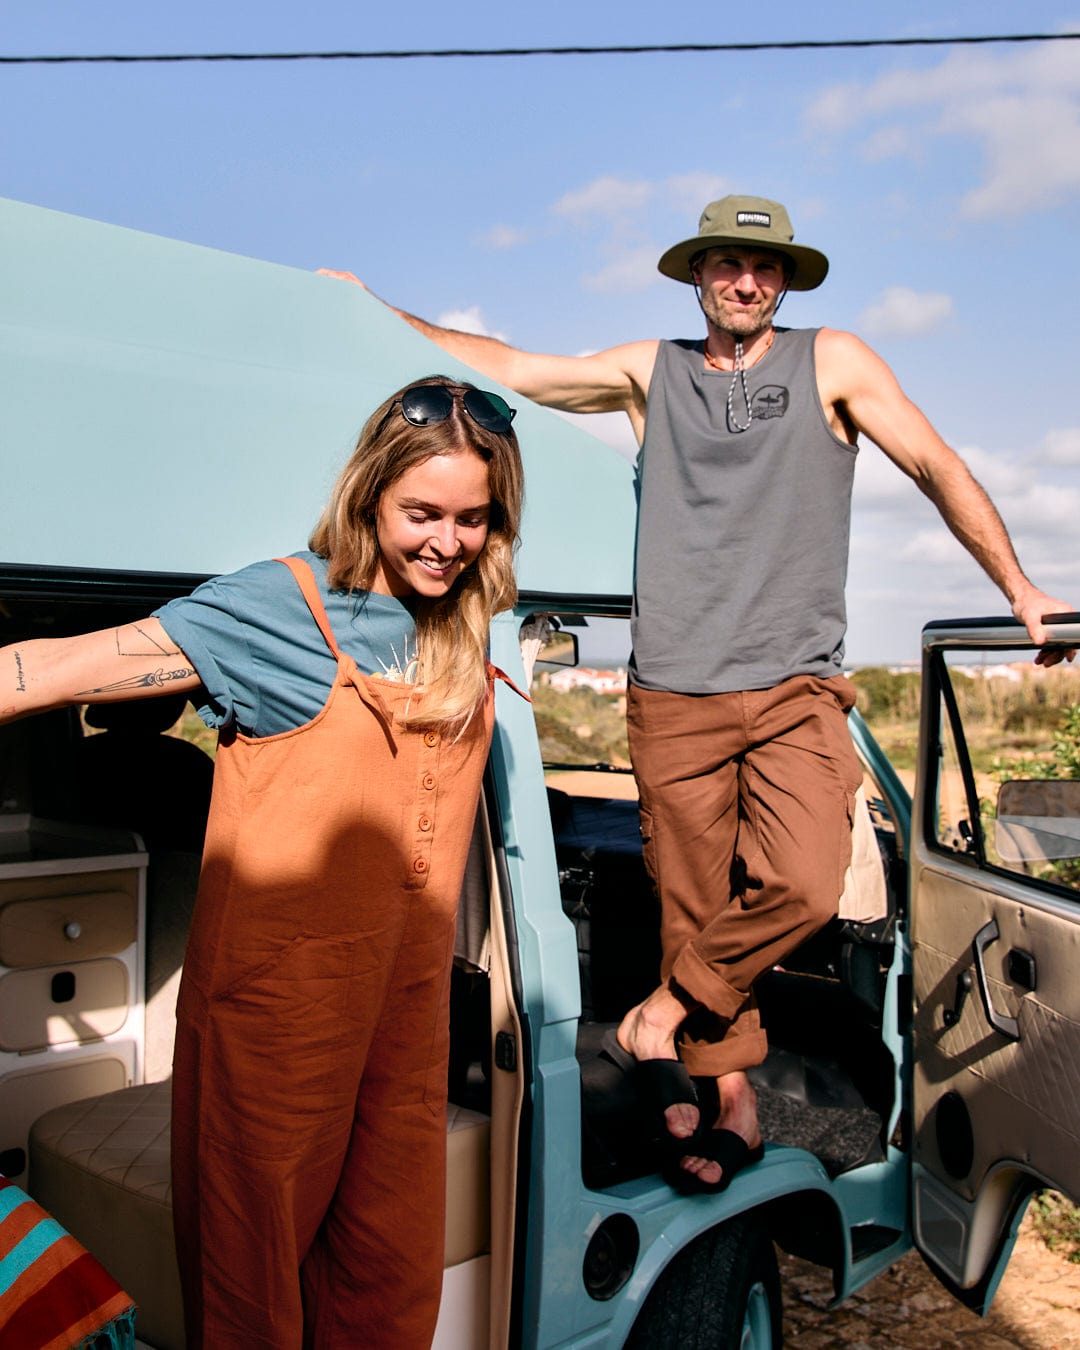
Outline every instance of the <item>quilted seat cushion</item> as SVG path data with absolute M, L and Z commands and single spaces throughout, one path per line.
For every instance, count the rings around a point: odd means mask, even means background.
M 184 1350 L 183 1314 L 173 1238 L 169 1168 L 170 1126 L 170 1082 L 143 1085 L 55 1108 L 36 1121 L 30 1135 L 30 1190 L 34 1197 L 88 1248 L 131 1295 L 137 1306 L 136 1332 L 140 1339 L 162 1350 Z
M 30 1190 L 36 1200 L 89 1249 L 134 1299 L 138 1309 L 136 1331 L 140 1339 L 160 1350 L 184 1350 L 183 1314 L 172 1229 L 170 1168 L 170 1082 L 165 1080 L 54 1108 L 36 1121 L 30 1135 Z M 447 1197 L 446 1266 L 456 1265 L 489 1250 L 489 1117 L 450 1104 L 447 1123 Z

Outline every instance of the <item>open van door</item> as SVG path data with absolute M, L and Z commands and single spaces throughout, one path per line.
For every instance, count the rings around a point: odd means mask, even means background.
M 1066 663 L 1044 670 L 1033 667 L 1034 652 L 1022 627 L 1005 619 L 932 623 L 923 633 L 923 703 L 918 782 L 912 832 L 911 913 L 914 1024 L 912 1225 L 915 1242 L 941 1279 L 969 1306 L 984 1312 L 997 1288 L 1028 1198 L 1034 1191 L 1052 1187 L 1080 1201 L 1080 670 Z M 1080 614 L 1057 616 L 1050 629 L 1055 645 L 1080 647 Z

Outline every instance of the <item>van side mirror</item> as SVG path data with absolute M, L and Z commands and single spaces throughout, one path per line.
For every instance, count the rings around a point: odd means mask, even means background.
M 541 648 L 538 657 L 538 664 L 563 667 L 576 667 L 579 663 L 579 648 L 577 634 L 562 630 L 552 632 Z

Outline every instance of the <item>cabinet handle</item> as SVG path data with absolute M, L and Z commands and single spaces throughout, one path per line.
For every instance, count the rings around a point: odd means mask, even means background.
M 82 925 L 77 921 L 73 920 L 67 922 L 64 926 L 64 935 L 70 941 L 77 941 L 82 935 Z

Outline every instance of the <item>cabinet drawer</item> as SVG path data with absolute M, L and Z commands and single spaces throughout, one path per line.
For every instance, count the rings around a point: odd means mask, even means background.
M 138 898 L 135 886 L 115 885 L 117 878 L 105 873 L 102 877 L 67 878 L 68 886 L 58 894 L 11 899 L 0 908 L 0 965 L 19 968 L 89 960 L 119 952 L 137 940 Z M 77 890 L 71 882 L 81 883 Z
M 32 1124 L 40 1115 L 60 1105 L 117 1091 L 128 1085 L 132 1077 L 132 1051 L 130 1046 L 122 1046 L 118 1053 L 73 1059 L 47 1067 L 19 1071 L 0 1077 L 0 1157 L 3 1174 L 25 1186 L 27 1137 Z
M 10 971 L 0 979 L 0 1051 L 23 1052 L 102 1038 L 118 1032 L 127 1019 L 131 991 L 127 968 L 121 961 L 110 958 L 42 969 Z

